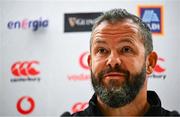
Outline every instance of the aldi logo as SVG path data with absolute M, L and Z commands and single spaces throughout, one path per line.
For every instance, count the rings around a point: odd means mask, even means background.
M 163 6 L 139 6 L 138 8 L 138 12 L 139 16 L 143 21 L 144 22 L 148 25 L 152 33 L 153 34 L 157 34 L 162 35 L 163 33 Z

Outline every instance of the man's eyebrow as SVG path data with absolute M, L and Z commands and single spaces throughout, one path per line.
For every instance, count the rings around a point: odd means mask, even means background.
M 130 38 L 125 38 L 120 40 L 119 39 L 118 43 L 126 42 L 134 45 L 133 41 L 134 43 L 134 40 Z
M 98 38 L 94 40 L 94 43 L 99 43 L 106 44 L 106 42 L 105 41 Z

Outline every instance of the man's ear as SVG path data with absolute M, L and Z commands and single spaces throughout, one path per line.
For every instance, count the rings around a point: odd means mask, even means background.
M 152 52 L 147 56 L 147 60 L 145 61 L 147 61 L 146 65 L 147 67 L 146 71 L 147 75 L 150 75 L 153 71 L 153 70 L 156 65 L 158 57 L 156 52 L 152 51 L 154 52 Z
M 87 60 L 89 68 L 90 66 L 91 68 L 91 55 L 89 53 Z

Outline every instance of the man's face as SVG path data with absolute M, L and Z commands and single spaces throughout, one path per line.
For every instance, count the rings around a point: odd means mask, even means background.
M 116 22 L 112 23 L 105 21 L 102 22 L 97 26 L 92 35 L 91 55 L 88 62 L 91 69 L 91 74 L 93 87 L 96 93 L 104 103 L 111 107 L 120 107 L 125 105 L 131 102 L 136 96 L 143 85 L 146 77 L 145 49 L 138 32 L 138 26 L 134 24 L 131 20 L 126 20 L 122 22 Z

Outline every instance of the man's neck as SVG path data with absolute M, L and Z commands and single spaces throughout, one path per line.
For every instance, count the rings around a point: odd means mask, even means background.
M 134 100 L 130 103 L 122 107 L 116 108 L 112 108 L 103 103 L 97 95 L 98 106 L 103 114 L 107 116 L 143 116 L 147 111 L 149 107 L 149 105 L 147 101 L 147 92 L 146 81 L 144 86 L 140 91 Z

